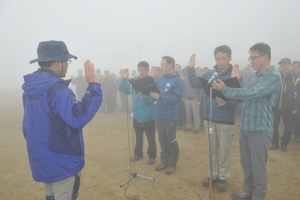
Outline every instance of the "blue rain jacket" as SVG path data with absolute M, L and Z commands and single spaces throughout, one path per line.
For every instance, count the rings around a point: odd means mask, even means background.
M 184 89 L 184 83 L 180 76 L 177 72 L 175 72 L 171 74 L 164 75 L 157 80 L 156 84 L 160 92 L 159 97 L 160 98 L 156 101 L 155 110 L 155 117 L 177 121 L 178 117 L 178 111 L 180 103 Z
M 78 173 L 84 166 L 84 145 L 83 141 L 82 128 L 93 118 L 100 106 L 102 101 L 102 91 L 99 83 L 90 83 L 81 102 L 77 101 L 73 92 L 68 87 L 71 80 L 64 80 L 60 78 L 58 74 L 50 70 L 40 68 L 36 72 L 24 76 L 25 83 L 21 86 L 24 91 L 23 96 L 24 115 L 22 129 L 23 127 L 23 133 L 27 143 L 27 148 L 32 175 L 34 180 L 40 182 L 53 182 L 65 179 Z

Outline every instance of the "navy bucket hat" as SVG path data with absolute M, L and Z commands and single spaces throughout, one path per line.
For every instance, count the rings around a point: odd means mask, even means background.
M 42 41 L 44 42 L 40 42 L 37 49 L 38 58 L 30 61 L 30 65 L 31 64 L 35 62 L 39 62 L 58 61 L 67 60 L 71 58 L 77 59 L 77 57 L 69 53 L 67 47 L 63 41 Z

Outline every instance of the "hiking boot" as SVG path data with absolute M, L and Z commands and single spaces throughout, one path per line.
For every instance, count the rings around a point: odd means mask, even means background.
M 170 166 L 166 169 L 165 173 L 168 175 L 170 175 L 174 173 L 175 171 L 175 167 L 170 167 Z
M 219 178 L 218 184 L 219 182 L 218 189 L 220 191 L 227 191 L 227 186 L 228 188 L 227 181 L 228 180 L 220 180 Z
M 168 166 L 161 163 L 161 164 L 155 167 L 156 172 L 157 171 L 160 171 L 167 168 Z
M 232 193 L 230 196 L 231 199 L 234 200 L 250 200 L 253 198 L 251 197 L 253 196 L 249 195 L 242 190 L 240 192 L 236 193 Z
M 136 161 L 140 160 L 144 158 L 143 156 L 139 156 L 135 155 L 134 158 L 135 162 Z M 130 161 L 133 162 L 133 158 L 131 158 Z
M 282 145 L 281 147 L 281 151 L 285 151 L 284 152 L 288 151 L 287 145 Z
M 269 150 L 274 150 L 279 148 L 279 145 L 272 144 L 269 148 Z
M 151 165 L 155 164 L 155 158 L 149 158 L 148 160 L 148 164 Z
M 210 178 L 209 177 L 207 178 L 203 181 L 203 185 L 207 187 L 211 186 L 210 185 Z M 213 184 L 218 182 L 219 181 L 218 177 L 217 179 L 213 179 L 212 184 L 213 182 Z

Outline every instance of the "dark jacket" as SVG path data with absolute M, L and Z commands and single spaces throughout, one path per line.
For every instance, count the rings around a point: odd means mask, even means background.
M 275 108 L 276 109 L 290 110 L 291 112 L 294 108 L 295 104 L 295 92 L 294 94 L 295 86 L 295 79 L 294 74 L 292 70 L 290 70 L 285 75 L 282 73 L 280 73 L 282 77 L 282 81 L 281 88 L 276 101 Z
M 213 97 L 212 102 L 212 121 L 214 122 L 228 124 L 234 124 L 235 122 L 236 105 L 239 103 L 239 100 L 233 99 L 235 100 L 228 100 L 228 104 L 225 106 L 219 106 L 216 100 Z M 194 68 L 188 68 L 188 72 L 189 82 L 191 86 L 191 87 L 196 88 L 204 88 L 203 87 L 198 77 L 196 76 Z M 210 97 L 206 94 L 205 95 L 203 104 L 202 102 L 203 114 L 203 118 L 208 121 L 210 120 Z M 232 67 L 231 63 L 230 65 L 227 70 L 226 69 L 223 73 L 219 73 L 218 77 L 214 78 L 223 80 L 231 78 Z M 203 78 L 207 80 L 209 80 L 212 76 L 214 72 L 218 72 L 217 66 L 214 66 L 214 69 L 207 72 L 201 76 Z
M 31 74 L 24 76 L 25 83 L 21 86 L 24 91 L 23 96 L 24 116 L 22 125 L 23 133 L 27 143 L 28 156 L 33 178 L 37 182 L 53 182 L 62 180 L 70 177 L 78 173 L 84 166 L 84 145 L 83 141 L 82 128 L 93 118 L 101 104 L 102 98 L 102 92 L 99 83 L 90 83 L 84 96 L 81 102 L 77 101 L 73 92 L 68 87 L 71 80 L 64 80 L 60 78 L 58 74 L 50 70 L 45 69 L 41 69 Z

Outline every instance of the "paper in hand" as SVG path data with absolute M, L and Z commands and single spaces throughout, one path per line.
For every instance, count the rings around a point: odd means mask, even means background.
M 141 79 L 140 78 L 136 79 L 130 79 L 129 82 L 131 83 L 132 87 L 137 93 L 140 92 L 144 95 L 148 96 L 149 94 L 150 96 L 150 92 L 154 92 L 159 94 L 160 93 L 159 90 L 156 85 L 154 81 L 153 77 L 149 76 Z
M 222 80 L 226 86 L 233 88 L 241 88 L 241 86 L 237 77 L 233 77 L 235 78 L 231 78 L 223 80 Z M 208 80 L 204 79 L 200 77 L 198 77 L 206 93 L 206 95 L 210 96 L 210 87 L 207 87 L 208 83 Z M 230 100 L 230 99 L 224 96 L 220 91 L 213 89 L 212 90 L 212 98 L 220 97 L 222 99 L 226 101 Z

